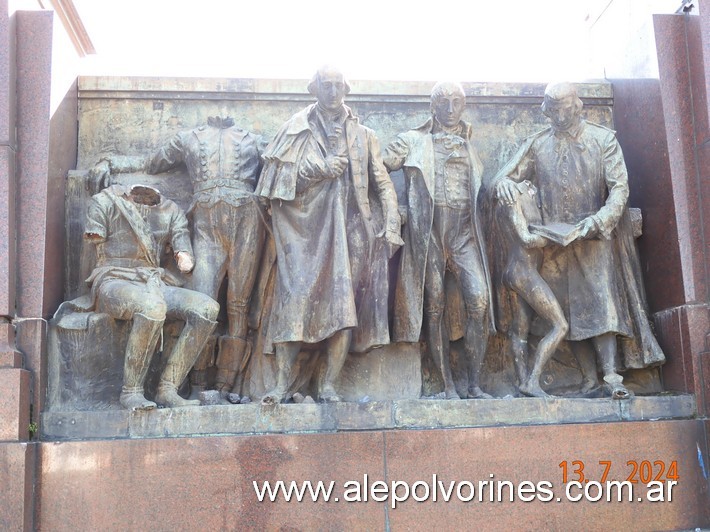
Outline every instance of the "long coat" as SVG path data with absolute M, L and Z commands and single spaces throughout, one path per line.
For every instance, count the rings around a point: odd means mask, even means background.
M 381 159 L 379 144 L 373 131 L 361 125 L 347 107 L 344 127 L 347 141 L 348 170 L 339 179 L 317 178 L 304 182 L 302 168 L 315 160 L 324 159 L 327 153 L 327 141 L 314 123 L 315 106 L 311 105 L 295 115 L 282 127 L 264 154 L 265 163 L 256 191 L 257 195 L 271 200 L 273 230 L 277 259 L 276 287 L 268 334 L 274 343 L 299 341 L 316 343 L 343 329 L 355 328 L 351 350 L 360 352 L 389 342 L 387 311 L 387 249 L 376 236 L 387 229 L 399 229 L 396 192 Z M 356 262 L 360 271 L 351 271 Z
M 395 295 L 395 311 L 393 333 L 394 341 L 409 342 L 419 342 L 423 317 L 425 272 L 434 215 L 435 160 L 432 134 L 433 120 L 431 119 L 420 127 L 401 134 L 386 148 L 384 156 L 385 166 L 392 171 L 403 167 L 407 192 L 407 222 L 404 229 L 402 254 Z M 490 327 L 494 330 L 490 277 L 477 206 L 478 195 L 482 179 L 482 163 L 471 143 L 472 129 L 469 124 L 462 122 L 471 171 L 470 180 L 471 218 L 480 260 L 485 276 L 485 285 L 488 292 Z M 452 299 L 447 297 L 449 305 Z
M 649 325 L 639 263 L 626 204 L 629 193 L 627 172 L 620 146 L 612 130 L 582 120 L 570 135 L 556 132 L 550 127 L 526 139 L 517 154 L 499 172 L 493 181 L 493 186 L 505 177 L 519 182 L 527 179 L 537 186 L 543 224 L 559 222 L 574 224 L 589 216 L 593 218 L 599 229 L 598 238 L 573 242 L 566 247 L 551 245 L 544 248 L 541 274 L 559 301 L 570 326 L 567 339 L 581 340 L 609 333 L 620 334 L 625 368 L 640 368 L 662 363 L 665 358 L 652 333 Z

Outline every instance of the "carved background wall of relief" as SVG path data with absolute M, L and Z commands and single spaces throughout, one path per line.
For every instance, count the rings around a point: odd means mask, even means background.
M 305 89 L 308 81 L 160 79 L 156 78 L 81 78 L 79 93 L 79 145 L 77 170 L 70 173 L 67 190 L 67 238 L 65 299 L 69 300 L 87 291 L 83 281 L 89 275 L 94 258 L 81 242 L 88 198 L 86 171 L 104 156 L 147 156 L 178 132 L 203 125 L 209 116 L 232 116 L 237 126 L 270 139 L 290 116 L 315 100 Z M 545 127 L 549 122 L 540 110 L 544 84 L 464 83 L 468 103 L 462 119 L 473 125 L 473 142 L 484 164 L 483 204 L 491 196 L 484 186 L 509 159 L 525 137 Z M 116 323 L 98 323 L 99 336 L 83 343 L 90 351 L 82 354 L 88 363 L 70 354 L 72 341 L 87 324 L 68 321 L 52 336 L 55 355 L 50 363 L 50 403 L 53 408 L 114 408 L 123 351 L 119 345 L 126 334 Z M 427 355 L 422 358 L 416 345 L 393 344 L 363 355 L 350 355 L 338 383 L 344 399 L 351 401 L 406 398 L 433 395 L 442 387 Z M 352 82 L 352 90 L 345 100 L 363 124 L 373 129 L 384 147 L 400 133 L 420 125 L 430 117 L 430 92 L 434 82 Z M 543 373 L 542 384 L 551 393 L 575 392 L 594 368 L 593 352 L 574 353 L 564 343 Z M 503 334 L 490 338 L 481 387 L 498 397 L 515 394 L 515 374 Z M 192 194 L 190 181 L 184 168 L 153 176 L 139 173 L 115 175 L 117 184 L 143 183 L 156 187 L 186 210 Z M 611 84 L 588 83 L 577 86 L 584 105 L 583 115 L 592 122 L 613 128 L 613 98 Z M 273 385 L 273 357 L 254 352 L 247 377 L 247 392 L 256 399 Z M 656 370 L 640 370 L 627 381 L 634 390 L 651 392 L 660 390 Z M 452 343 L 453 373 L 458 386 L 465 388 L 466 370 L 462 367 L 460 342 Z M 402 173 L 397 171 L 392 176 L 401 204 L 404 199 Z M 390 265 L 390 276 L 396 275 L 397 254 Z M 99 380 L 93 391 L 87 391 L 90 382 Z M 71 333 L 55 335 L 61 329 Z

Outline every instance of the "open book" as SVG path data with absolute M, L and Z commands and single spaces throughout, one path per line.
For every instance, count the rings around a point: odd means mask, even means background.
M 553 242 L 562 246 L 566 246 L 578 238 L 580 231 L 580 227 L 579 226 L 561 222 L 555 222 L 544 225 L 532 224 L 528 227 L 531 233 L 542 236 Z

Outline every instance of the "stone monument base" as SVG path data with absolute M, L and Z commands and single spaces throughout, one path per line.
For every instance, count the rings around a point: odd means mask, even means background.
M 238 435 L 300 432 L 347 432 L 371 430 L 491 427 L 506 425 L 536 425 L 691 418 L 696 414 L 694 396 L 684 394 L 638 397 L 628 401 L 575 398 L 513 398 L 482 400 L 449 400 L 417 399 L 360 403 L 349 402 L 325 404 L 283 404 L 266 406 L 255 403 L 243 405 L 220 405 L 132 412 L 125 410 L 46 412 L 42 414 L 41 428 L 43 440 L 72 440 L 118 438 L 145 438 L 208 435 Z
M 351 530 L 432 530 L 446 524 L 446 529 L 564 529 L 607 530 L 627 528 L 631 522 L 636 530 L 692 529 L 709 524 L 705 470 L 698 460 L 698 446 L 704 436 L 703 421 L 690 419 L 649 422 L 582 423 L 573 425 L 488 427 L 444 430 L 384 430 L 310 434 L 287 434 L 37 443 L 40 486 L 37 502 L 41 507 L 35 526 L 41 530 L 113 529 L 138 530 L 147 526 L 164 530 Z M 645 487 L 635 482 L 632 500 L 605 502 L 574 501 L 584 490 L 572 487 L 568 499 L 563 481 L 563 465 L 567 466 L 568 481 L 578 479 L 574 470 L 583 463 L 585 478 L 599 483 L 608 461 L 608 480 L 624 481 L 665 471 L 661 477 L 665 482 L 671 463 L 676 462 L 678 478 L 668 502 L 649 502 Z M 274 482 L 292 482 L 333 483 L 330 502 L 313 502 L 307 490 L 302 501 L 286 502 L 281 493 L 275 502 L 258 500 L 254 484 L 262 491 L 265 481 Z M 479 481 L 550 483 L 550 500 L 525 502 L 516 492 L 512 503 L 505 488 L 501 502 L 489 502 L 487 488 L 479 502 Z M 434 501 L 431 490 L 426 501 L 382 499 L 383 485 L 390 491 L 397 481 L 396 493 L 402 498 L 407 483 L 421 500 L 432 485 L 455 486 L 447 503 L 439 488 Z M 500 409 L 506 400 L 480 402 L 416 403 L 417 407 L 433 410 L 458 407 Z M 627 404 L 639 416 L 655 417 L 642 397 Z M 384 407 L 379 405 L 339 405 L 330 412 L 361 411 Z M 508 401 L 522 416 L 529 415 L 528 407 L 543 400 Z M 252 418 L 265 413 L 255 406 L 228 410 Z M 287 413 L 301 405 L 283 405 L 270 414 L 285 421 Z M 390 414 L 403 410 L 414 408 L 414 404 L 389 403 Z M 150 413 L 155 420 L 178 414 L 175 409 Z M 552 400 L 547 412 L 564 411 L 564 403 Z M 601 399 L 569 406 L 573 408 L 602 405 Z M 475 497 L 467 503 L 458 499 L 470 497 L 469 481 L 475 488 Z M 208 418 L 223 410 L 201 409 Z M 608 400 L 609 415 L 614 409 Z

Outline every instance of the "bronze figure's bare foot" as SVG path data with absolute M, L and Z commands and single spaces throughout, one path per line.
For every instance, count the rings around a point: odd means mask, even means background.
M 188 398 L 188 399 L 193 400 L 200 400 L 200 394 L 204 392 L 205 391 L 205 387 L 204 386 L 192 385 L 190 389 L 190 394 Z
M 173 386 L 159 386 L 156 396 L 156 402 L 161 405 L 167 407 L 189 407 L 200 406 L 200 400 L 191 400 L 182 398 L 177 392 L 176 388 Z
M 445 389 L 445 399 L 450 400 L 456 400 L 461 399 L 461 398 L 455 388 L 448 388 L 450 389 Z
M 597 381 L 589 379 L 590 380 L 585 380 L 582 385 L 580 392 L 581 394 L 585 394 L 591 392 L 596 389 L 599 385 Z

